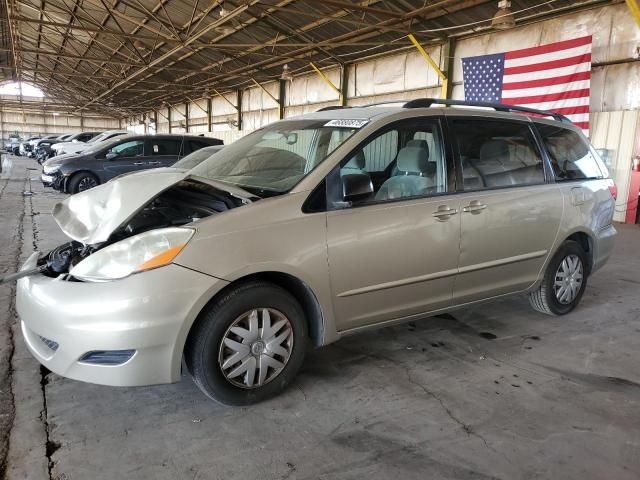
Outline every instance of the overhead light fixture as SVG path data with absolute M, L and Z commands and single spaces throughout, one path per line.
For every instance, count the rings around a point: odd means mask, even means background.
M 293 73 L 292 75 L 290 68 L 289 70 L 288 64 L 284 64 L 282 72 L 280 79 L 286 81 L 292 81 L 293 79 Z
M 491 20 L 491 25 L 494 29 L 503 30 L 509 29 L 515 27 L 516 23 L 515 18 L 510 8 L 511 6 L 511 1 L 507 0 L 502 0 L 498 2 L 498 10 Z
M 219 13 L 220 17 L 223 17 L 227 15 L 228 13 L 228 11 L 226 10 L 224 2 L 221 2 Z

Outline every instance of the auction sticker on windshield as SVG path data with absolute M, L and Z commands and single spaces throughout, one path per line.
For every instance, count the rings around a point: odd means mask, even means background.
M 361 128 L 369 122 L 369 120 L 363 119 L 335 119 L 330 121 L 323 126 L 327 127 L 350 128 Z

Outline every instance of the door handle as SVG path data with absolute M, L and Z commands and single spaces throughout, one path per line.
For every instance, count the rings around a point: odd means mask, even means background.
M 487 208 L 487 205 L 485 204 L 480 203 L 480 201 L 476 200 L 472 201 L 471 201 L 469 205 L 464 207 L 462 211 L 474 214 L 479 214 L 483 210 Z
M 136 166 L 143 165 L 145 164 L 145 162 L 134 162 L 133 165 L 138 165 Z
M 157 161 L 155 162 L 148 162 L 148 165 L 161 165 L 161 162 Z
M 440 205 L 437 210 L 437 211 L 432 213 L 433 217 L 440 221 L 445 221 L 449 219 L 453 215 L 457 214 L 459 210 L 450 208 L 445 205 Z

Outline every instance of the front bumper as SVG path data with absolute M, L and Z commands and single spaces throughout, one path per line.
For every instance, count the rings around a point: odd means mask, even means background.
M 39 362 L 53 372 L 72 379 L 99 384 L 117 386 L 135 386 L 174 382 L 179 381 L 183 346 L 191 324 L 209 299 L 228 282 L 176 265 L 171 265 L 134 275 L 121 280 L 98 283 L 66 281 L 38 274 L 20 279 L 17 286 L 16 306 L 25 340 L 29 350 Z M 121 365 L 99 365 L 80 362 L 80 358 L 88 351 L 136 350 L 134 356 Z M 26 262 L 22 269 L 33 268 L 39 256 L 35 252 Z
M 55 179 L 53 175 L 49 175 L 42 173 L 41 175 L 41 179 L 42 183 L 46 186 L 50 186 L 53 184 L 54 180 Z

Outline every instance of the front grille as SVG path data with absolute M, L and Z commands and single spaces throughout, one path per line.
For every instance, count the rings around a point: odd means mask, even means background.
M 79 362 L 100 365 L 120 365 L 125 363 L 132 358 L 136 351 L 137 350 L 114 350 L 112 351 L 93 351 L 85 353 L 79 360 Z
M 39 335 L 40 340 L 51 350 L 54 352 L 59 348 L 59 344 L 56 342 L 45 337 Z

